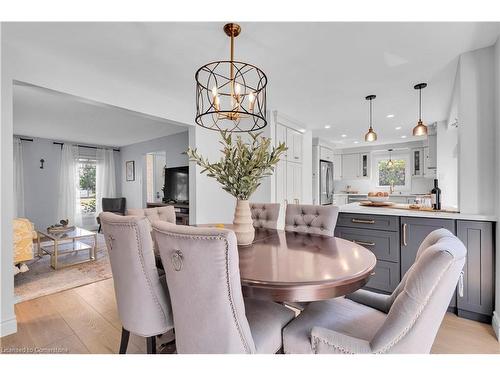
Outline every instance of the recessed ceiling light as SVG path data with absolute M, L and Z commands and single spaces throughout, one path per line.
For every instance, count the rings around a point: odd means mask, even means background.
M 325 125 L 324 128 L 326 129 L 328 129 L 332 126 L 328 125 Z
M 306 130 L 304 129 L 299 129 L 299 132 L 304 133 L 305 133 Z
M 341 136 L 342 138 L 346 138 L 348 136 L 346 134 L 342 134 Z
M 355 141 L 352 143 L 357 144 L 359 143 L 359 141 Z
M 389 114 L 385 117 L 389 118 L 393 118 L 396 116 L 393 114 Z
M 403 139 L 408 137 L 406 135 L 402 135 L 401 138 L 403 138 Z
M 398 130 L 401 130 L 402 128 L 403 127 L 399 126 L 394 129 Z

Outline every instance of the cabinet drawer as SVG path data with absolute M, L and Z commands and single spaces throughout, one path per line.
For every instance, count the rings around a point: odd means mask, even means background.
M 399 263 L 400 256 L 399 241 L 399 236 L 397 232 L 364 229 L 362 228 L 336 227 L 335 236 L 355 242 L 373 252 L 378 260 L 390 261 Z
M 362 214 L 340 213 L 338 217 L 337 225 L 340 226 L 358 228 L 372 229 L 392 231 L 399 231 L 399 216 L 372 215 Z
M 390 262 L 382 261 L 377 261 L 377 264 L 374 270 L 374 274 L 370 278 L 366 286 L 367 288 L 374 289 L 385 292 L 392 293 L 398 285 L 400 281 L 400 273 L 399 264 Z

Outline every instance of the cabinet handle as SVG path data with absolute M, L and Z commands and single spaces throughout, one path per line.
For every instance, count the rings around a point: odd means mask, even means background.
M 294 155 L 294 159 L 299 159 L 299 157 L 295 156 Z
M 375 243 L 373 242 L 368 242 L 356 240 L 351 241 L 359 245 L 366 246 L 375 246 Z
M 407 224 L 405 223 L 404 222 L 402 227 L 403 233 L 402 240 L 403 242 L 403 246 L 407 246 Z
M 371 219 L 369 220 L 353 218 L 351 221 L 352 223 L 369 224 L 374 224 L 375 222 L 375 220 Z

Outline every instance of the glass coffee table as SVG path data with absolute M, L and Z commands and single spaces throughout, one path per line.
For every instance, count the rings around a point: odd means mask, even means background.
M 47 253 L 51 258 L 51 267 L 56 270 L 62 268 L 96 260 L 97 234 L 82 228 L 76 227 L 72 230 L 61 233 L 55 233 L 37 230 L 38 236 L 37 235 L 38 255 L 42 256 Z M 88 256 L 83 259 L 77 255 L 83 251 L 88 251 Z M 88 238 L 92 243 L 83 242 Z

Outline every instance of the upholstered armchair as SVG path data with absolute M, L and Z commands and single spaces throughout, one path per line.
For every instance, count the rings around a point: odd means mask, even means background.
M 280 304 L 263 300 L 243 299 L 240 281 L 239 264 L 236 236 L 233 231 L 211 228 L 199 228 L 176 225 L 165 222 L 155 221 L 153 225 L 153 232 L 157 241 L 169 288 L 175 324 L 177 353 L 276 353 L 282 348 L 282 328 L 295 317 L 293 312 Z
M 339 211 L 337 206 L 329 205 L 309 205 L 289 204 L 286 206 L 285 225 L 285 231 L 323 235 L 333 237 Z
M 251 202 L 250 205 L 251 213 L 254 227 L 258 228 L 277 229 L 277 223 L 279 215 L 280 209 L 280 203 L 255 203 Z
M 34 225 L 27 219 L 23 218 L 17 218 L 13 220 L 13 240 L 14 256 L 13 263 L 15 267 L 14 273 L 24 272 L 29 271 L 28 267 L 23 263 L 34 258 L 33 246 L 33 239 L 37 239 L 37 233 L 34 229 Z M 20 264 L 20 268 L 16 266 Z
M 102 198 L 101 204 L 103 213 L 104 212 L 110 212 L 114 213 L 118 215 L 125 215 L 126 207 L 126 198 L 122 197 L 123 198 Z M 98 231 L 99 234 L 101 230 L 101 228 L 100 217 L 98 216 L 96 219 L 99 226 Z
M 168 290 L 165 279 L 160 277 L 156 268 L 149 222 L 145 217 L 129 216 L 121 216 L 103 211 L 100 216 L 109 256 L 113 276 L 115 292 L 119 316 L 122 323 L 122 338 L 119 352 L 122 354 L 126 353 L 130 332 L 146 338 L 148 354 L 156 352 L 156 335 L 163 334 L 173 329 L 173 320 Z
M 407 272 L 394 292 L 390 295 L 384 295 L 362 290 L 356 292 L 347 297 L 310 303 L 298 318 L 284 329 L 284 353 L 335 353 L 344 354 L 367 353 L 429 353 L 436 335 L 456 287 L 465 263 L 466 249 L 462 242 L 446 229 L 439 229 L 429 234 L 419 248 L 414 264 Z

